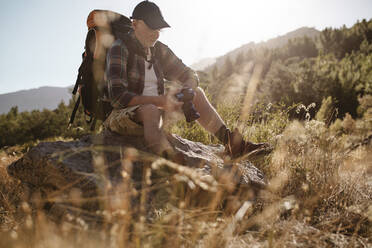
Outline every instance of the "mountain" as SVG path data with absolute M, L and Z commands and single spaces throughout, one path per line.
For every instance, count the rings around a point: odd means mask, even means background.
M 62 101 L 67 105 L 72 96 L 71 91 L 71 87 L 56 87 L 44 86 L 46 87 L 35 88 L 37 89 L 23 90 L 19 91 L 5 94 L 0 94 L 0 114 L 7 113 L 12 107 L 17 106 L 19 112 L 35 110 L 41 110 L 45 108 L 52 110 L 57 108 L 58 104 Z
M 219 67 L 223 65 L 226 58 L 229 57 L 233 62 L 237 56 L 242 52 L 246 52 L 250 49 L 252 49 L 264 47 L 272 49 L 273 48 L 279 48 L 285 45 L 288 41 L 288 40 L 305 36 L 314 39 L 321 33 L 314 28 L 304 27 L 300 28 L 295 30 L 278 37 L 270 39 L 264 42 L 256 43 L 252 42 L 245 44 L 240 47 L 233 50 L 224 55 L 217 58 L 211 58 L 203 59 L 198 62 L 194 63 L 191 67 L 196 70 L 204 70 L 212 67 L 215 63 Z
M 264 46 L 268 48 L 275 48 L 283 46 L 287 43 L 289 39 L 292 39 L 301 37 L 306 36 L 313 39 L 317 37 L 320 33 L 321 32 L 314 28 L 305 27 L 304 27 L 297 29 L 282 36 L 279 36 L 275 38 L 269 40 L 265 42 L 258 43 L 259 46 Z

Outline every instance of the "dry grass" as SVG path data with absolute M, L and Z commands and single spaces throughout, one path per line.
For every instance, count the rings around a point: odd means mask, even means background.
M 235 190 L 235 185 L 228 185 L 230 178 L 221 179 L 218 183 L 212 179 L 165 160 L 147 159 L 151 162 L 144 170 L 141 188 L 135 188 L 130 179 L 133 167 L 131 161 L 137 154 L 128 152 L 122 161 L 124 182 L 115 189 L 102 177 L 103 186 L 100 195 L 101 211 L 90 213 L 81 208 L 80 192 L 74 188 L 66 201 L 71 203 L 63 216 L 57 222 L 51 220 L 51 213 L 59 209 L 41 210 L 40 197 L 36 195 L 30 197 L 19 183 L 8 176 L 4 167 L 21 156 L 14 147 L 1 152 L 0 164 L 0 175 L 2 179 L 0 185 L 0 247 L 187 247 L 372 247 L 372 150 L 371 141 L 362 143 L 364 139 L 370 135 L 370 130 L 361 132 L 356 124 L 343 135 L 329 129 L 322 122 L 312 121 L 299 122 L 295 121 L 288 124 L 283 132 L 275 137 L 276 147 L 271 156 L 257 164 L 267 175 L 269 186 L 259 191 L 257 196 L 247 193 L 248 189 Z M 272 133 L 268 120 L 265 132 Z M 159 166 L 168 168 L 159 173 Z M 137 202 L 130 201 L 131 197 L 136 197 Z M 64 202 L 60 200 L 59 206 L 65 206 Z M 251 130 L 243 130 L 247 135 Z M 98 157 L 96 163 L 101 163 Z

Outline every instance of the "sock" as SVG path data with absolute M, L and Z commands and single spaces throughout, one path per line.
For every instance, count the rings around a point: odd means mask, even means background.
M 224 125 L 213 135 L 215 135 L 217 139 L 225 145 L 228 143 L 228 138 L 230 134 L 231 136 L 231 132 L 230 129 L 229 129 Z

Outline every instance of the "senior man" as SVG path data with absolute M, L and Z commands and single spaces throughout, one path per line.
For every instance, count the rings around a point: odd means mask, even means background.
M 112 131 L 124 134 L 130 130 L 129 125 L 140 125 L 143 129 L 143 133 L 146 144 L 154 153 L 176 161 L 177 154 L 167 139 L 162 127 L 162 113 L 177 111 L 184 103 L 175 99 L 174 94 L 165 94 L 164 85 L 164 80 L 180 82 L 184 88 L 191 90 L 195 93 L 192 102 L 201 116 L 196 121 L 209 132 L 213 134 L 225 145 L 227 153 L 234 158 L 258 149 L 268 147 L 265 143 L 256 144 L 243 140 L 242 136 L 237 130 L 233 132 L 229 130 L 215 109 L 208 100 L 203 90 L 198 86 L 199 82 L 197 74 L 183 63 L 166 45 L 158 41 L 161 29 L 171 27 L 164 19 L 159 7 L 155 3 L 148 1 L 142 1 L 134 8 L 132 16 L 132 30 L 128 34 L 128 39 L 125 41 L 118 39 L 114 42 L 107 54 L 106 63 L 107 67 L 105 72 L 108 85 L 108 96 L 114 109 L 105 122 L 105 126 Z

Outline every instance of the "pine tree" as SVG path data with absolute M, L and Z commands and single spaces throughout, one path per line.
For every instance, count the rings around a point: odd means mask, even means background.
M 233 74 L 234 68 L 233 64 L 229 55 L 225 60 L 223 68 L 223 77 L 226 78 Z
M 320 108 L 316 114 L 316 120 L 322 121 L 329 125 L 333 119 L 334 120 L 336 117 L 336 110 L 334 106 L 333 100 L 331 96 L 326 97 L 328 98 L 323 98 L 322 103 Z

